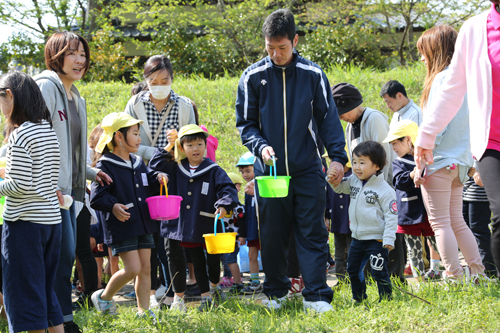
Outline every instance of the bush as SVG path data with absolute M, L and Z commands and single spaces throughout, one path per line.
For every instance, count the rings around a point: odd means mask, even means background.
M 369 28 L 357 23 L 346 25 L 342 22 L 338 23 L 334 23 L 328 26 L 318 26 L 315 31 L 306 35 L 306 41 L 301 51 L 303 56 L 313 61 L 322 67 L 327 68 L 334 64 L 347 65 L 352 65 L 364 67 L 371 67 L 383 70 L 386 66 L 386 57 L 382 56 L 380 48 L 381 45 L 379 33 L 375 32 Z
M 118 80 L 126 71 L 132 71 L 139 58 L 127 59 L 125 57 L 126 53 L 122 42 L 116 42 L 112 36 L 111 31 L 107 28 L 105 29 L 96 31 L 96 32 L 89 44 L 90 51 L 91 69 L 88 74 L 84 77 L 84 81 L 96 81 L 105 82 Z

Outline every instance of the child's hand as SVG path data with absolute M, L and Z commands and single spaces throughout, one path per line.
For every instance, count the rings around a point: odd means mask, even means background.
M 482 187 L 484 187 L 484 185 L 482 181 L 478 170 L 476 170 L 473 176 L 474 182 L 478 185 Z
M 215 213 L 216 215 L 219 214 L 220 214 L 219 216 L 220 218 L 224 217 L 227 213 L 226 209 L 224 207 L 221 207 L 217 208 L 217 209 Z
M 239 237 L 238 239 L 240 246 L 242 246 L 246 244 L 246 239 L 243 237 Z
M 476 172 L 476 168 L 475 167 L 471 167 L 468 171 L 468 177 L 473 177 Z
M 336 187 L 337 186 L 341 183 L 343 176 L 344 176 L 343 167 L 339 162 L 333 161 L 330 165 L 327 172 L 327 181 L 332 185 Z
M 113 206 L 113 210 L 112 211 L 115 216 L 119 221 L 124 222 L 130 218 L 130 213 L 129 213 L 125 211 L 129 209 L 125 205 L 117 203 Z
M 167 131 L 167 139 L 169 144 L 174 145 L 177 138 L 178 138 L 178 134 L 176 129 L 172 129 Z
M 104 250 L 103 243 L 99 243 L 101 244 L 97 244 L 97 248 L 99 252 L 103 252 Z
M 57 190 L 56 193 L 57 196 L 60 204 L 60 206 L 64 206 L 64 198 L 62 192 L 59 190 Z
M 325 219 L 325 225 L 327 229 L 327 231 L 330 231 L 330 219 L 326 218 Z
M 249 195 L 254 196 L 255 182 L 253 181 L 248 183 L 247 184 L 244 189 L 244 192 Z
M 163 173 L 158 173 L 157 176 L 157 178 L 160 184 L 166 186 L 168 183 L 169 179 L 167 174 Z M 164 180 L 165 178 L 165 182 Z
M 390 245 L 387 244 L 383 246 L 385 248 L 389 250 L 390 251 L 394 249 L 394 247 Z

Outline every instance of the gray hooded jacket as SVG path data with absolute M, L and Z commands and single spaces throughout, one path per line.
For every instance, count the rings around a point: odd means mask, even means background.
M 91 167 L 86 164 L 87 156 L 87 117 L 85 100 L 81 97 L 77 89 L 74 85 L 70 89 L 75 100 L 82 128 L 80 132 L 80 142 L 76 149 L 76 158 L 78 166 L 78 177 L 76 182 L 73 182 L 72 175 L 72 147 L 70 131 L 70 121 L 71 113 L 69 112 L 68 101 L 63 84 L 56 72 L 47 70 L 34 77 L 40 89 L 51 115 L 53 129 L 56 133 L 60 146 L 61 159 L 58 184 L 58 188 L 65 194 L 71 195 L 72 190 L 75 200 L 80 201 L 84 201 L 84 196 L 86 183 L 86 179 L 94 181 L 99 170 Z M 75 187 L 73 189 L 73 183 L 75 183 Z
M 352 237 L 358 240 L 383 240 L 383 245 L 389 245 L 394 246 L 398 222 L 396 195 L 395 191 L 383 178 L 383 174 L 371 177 L 364 186 L 354 173 L 350 177 L 344 178 L 340 184 L 336 187 L 331 186 L 336 193 L 350 194 L 349 218 Z

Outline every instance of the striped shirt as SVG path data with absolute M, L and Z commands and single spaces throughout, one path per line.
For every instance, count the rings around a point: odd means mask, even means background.
M 480 186 L 475 183 L 473 178 L 471 177 L 470 179 L 465 182 L 463 192 L 463 201 L 468 201 L 466 202 L 474 201 L 487 202 L 488 200 L 486 192 L 484 188 Z
M 61 222 L 59 203 L 56 193 L 58 181 L 60 161 L 59 143 L 55 133 L 47 121 L 44 121 L 40 124 L 26 122 L 10 134 L 8 143 L 7 154 L 6 176 L 4 181 L 0 182 L 0 196 L 6 196 L 3 219 L 12 222 L 20 220 L 43 224 L 56 224 Z

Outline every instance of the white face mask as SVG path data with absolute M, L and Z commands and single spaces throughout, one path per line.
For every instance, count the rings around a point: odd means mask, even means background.
M 171 91 L 171 85 L 165 85 L 149 86 L 148 84 L 150 92 L 154 98 L 159 100 L 163 100 L 166 98 L 167 98 Z

